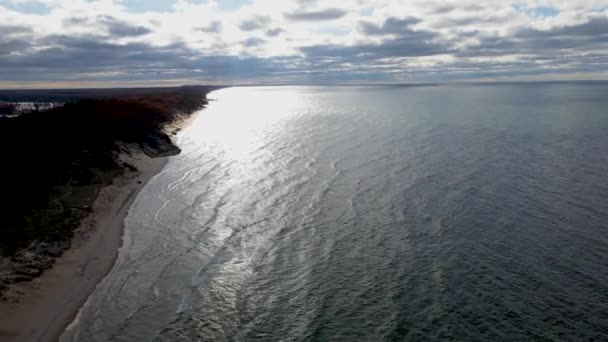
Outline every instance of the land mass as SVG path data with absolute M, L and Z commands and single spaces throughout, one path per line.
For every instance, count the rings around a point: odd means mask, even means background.
M 29 101 L 60 102 L 64 105 L 42 111 L 37 110 L 8 118 L 0 117 L 0 145 L 4 161 L 0 173 L 0 217 L 0 312 L 5 318 L 0 326 L 0 337 L 17 341 L 37 341 L 56 340 L 68 324 L 72 321 L 90 293 L 113 265 L 122 237 L 122 223 L 132 200 L 147 180 L 162 169 L 166 157 L 181 152 L 171 139 L 181 121 L 207 104 L 207 94 L 218 87 L 191 86 L 178 88 L 65 91 L 0 91 L 0 101 L 7 103 Z

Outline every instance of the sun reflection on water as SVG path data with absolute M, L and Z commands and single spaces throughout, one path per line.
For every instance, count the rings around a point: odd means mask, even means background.
M 222 150 L 224 157 L 231 161 L 245 163 L 251 160 L 256 151 L 263 147 L 267 140 L 271 138 L 267 136 L 268 128 L 277 125 L 288 125 L 290 121 L 285 119 L 297 113 L 297 109 L 302 101 L 297 91 L 270 91 L 262 86 L 252 91 L 252 88 L 230 88 L 217 91 L 209 95 L 212 100 L 207 108 L 202 111 L 189 129 L 188 138 L 199 144 L 205 144 Z M 224 98 L 230 98 L 230 101 L 223 101 Z

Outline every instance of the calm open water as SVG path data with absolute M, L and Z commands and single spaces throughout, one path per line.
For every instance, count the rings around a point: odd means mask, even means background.
M 210 94 L 215 100 L 176 138 L 184 153 L 171 159 L 164 171 L 152 180 L 138 196 L 126 220 L 127 240 L 118 263 L 93 294 L 75 329 L 77 341 L 394 341 L 449 340 L 488 341 L 608 340 L 608 83 L 566 83 L 556 84 L 462 85 L 404 87 L 269 87 L 224 89 Z

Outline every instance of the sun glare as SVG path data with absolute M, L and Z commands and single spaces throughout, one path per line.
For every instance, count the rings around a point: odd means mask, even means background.
M 222 149 L 227 160 L 245 163 L 249 161 L 258 149 L 262 148 L 269 138 L 266 134 L 268 128 L 275 125 L 289 124 L 286 118 L 295 114 L 298 106 L 299 98 L 296 91 L 275 91 L 271 92 L 261 86 L 252 92 L 252 88 L 233 88 L 221 90 L 210 95 L 211 101 L 208 107 L 194 123 L 189 137 L 201 143 L 211 145 L 215 148 Z M 220 101 L 225 96 L 239 99 L 239 101 Z

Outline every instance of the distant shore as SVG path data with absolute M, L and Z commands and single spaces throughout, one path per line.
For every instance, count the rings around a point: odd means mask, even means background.
M 114 264 L 123 238 L 123 223 L 132 202 L 148 181 L 162 170 L 167 161 L 167 157 L 151 158 L 142 153 L 131 158 L 139 171 L 134 175 L 117 177 L 112 184 L 103 188 L 94 202 L 92 212 L 81 224 L 69 250 L 57 259 L 53 267 L 31 282 L 14 285 L 14 291 L 20 291 L 20 303 L 0 302 L 0 311 L 3 315 L 0 339 L 4 341 L 56 341 L 65 329 L 74 319 L 90 294 L 110 270 Z

